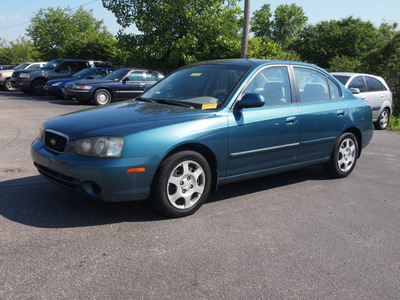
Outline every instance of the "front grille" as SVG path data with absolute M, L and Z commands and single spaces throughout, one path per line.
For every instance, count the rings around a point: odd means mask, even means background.
M 73 190 L 82 191 L 81 186 L 73 177 L 67 176 L 63 174 L 46 167 L 36 163 L 35 164 L 40 174 L 49 180 L 65 187 Z
M 64 135 L 64 134 L 49 130 L 46 130 L 44 134 L 44 143 L 45 147 L 53 151 L 60 153 L 64 152 L 66 144 L 68 141 L 68 137 Z

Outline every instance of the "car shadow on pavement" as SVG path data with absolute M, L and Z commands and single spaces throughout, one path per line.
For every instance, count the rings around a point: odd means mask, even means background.
M 218 201 L 234 197 L 237 197 L 258 192 L 295 184 L 306 181 L 322 181 L 331 179 L 323 170 L 322 165 L 314 165 L 308 167 L 271 175 L 263 176 L 248 180 L 241 181 L 230 184 L 222 185 L 218 187 L 217 191 L 211 194 L 206 204 L 211 202 Z
M 68 190 L 58 186 L 38 175 L 0 182 L 0 215 L 12 221 L 30 226 L 42 228 L 64 228 L 92 226 L 125 222 L 144 222 L 165 220 L 166 218 L 154 211 L 146 201 L 137 201 L 118 203 L 108 203 L 96 201 L 78 192 Z M 309 180 L 327 180 L 327 177 L 320 166 L 314 166 L 299 170 L 248 180 L 226 185 L 220 186 L 216 192 L 212 192 L 208 200 L 205 204 L 223 200 L 269 189 L 290 185 Z

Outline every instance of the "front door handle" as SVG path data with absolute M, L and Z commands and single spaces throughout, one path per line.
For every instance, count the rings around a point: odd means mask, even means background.
M 289 125 L 294 125 L 296 122 L 296 117 L 292 116 L 294 117 L 288 117 L 286 120 L 286 124 Z

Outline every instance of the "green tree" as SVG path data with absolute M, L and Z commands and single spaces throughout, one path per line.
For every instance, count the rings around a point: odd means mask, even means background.
M 308 17 L 305 16 L 303 9 L 295 4 L 288 5 L 287 4 L 283 5 L 279 5 L 276 9 L 274 13 L 274 19 L 272 27 L 272 36 L 273 40 L 279 43 L 282 48 L 286 49 L 293 40 L 298 37 L 299 34 L 308 21 Z
M 369 21 L 365 22 L 358 18 L 349 17 L 344 19 L 339 20 L 323 21 L 315 25 L 309 25 L 305 27 L 299 35 L 299 38 L 292 44 L 290 48 L 299 54 L 302 60 L 317 64 L 322 67 L 326 68 L 330 67 L 329 62 L 335 58 L 346 57 L 350 59 L 355 59 L 362 61 L 364 56 L 375 48 L 382 40 L 382 35 L 380 35 L 378 29 Z
M 112 59 L 109 55 L 115 51 L 111 48 L 116 46 L 116 41 L 103 24 L 103 21 L 96 20 L 93 16 L 92 10 L 87 11 L 81 8 L 75 11 L 68 7 L 64 9 L 55 8 L 40 9 L 31 20 L 31 22 L 27 30 L 27 34 L 32 40 L 35 47 L 41 54 L 43 59 L 50 60 L 56 58 L 82 58 L 105 59 Z
M 253 17 L 251 19 L 251 27 L 250 31 L 253 32 L 255 37 L 261 38 L 262 41 L 267 41 L 271 39 L 272 39 L 272 30 L 273 22 L 271 19 L 272 15 L 271 11 L 270 4 L 265 4 L 258 10 L 257 10 L 253 13 Z
M 26 61 L 33 61 L 40 60 L 39 52 L 37 52 L 30 41 L 24 37 L 20 37 L 17 40 L 9 42 L 0 39 L 0 64 L 19 64 Z
M 261 8 L 253 13 L 251 30 L 255 36 L 261 38 L 264 43 L 271 40 L 279 44 L 282 48 L 286 50 L 290 44 L 299 34 L 306 24 L 308 19 L 305 15 L 303 9 L 295 4 L 287 5 L 280 5 L 275 9 L 273 18 L 270 9 L 270 4 L 264 4 Z
M 142 34 L 128 37 L 124 35 L 123 40 L 133 40 L 134 44 L 131 49 L 132 53 L 131 57 L 137 64 L 165 71 L 169 71 L 185 64 L 200 60 L 233 57 L 239 57 L 237 44 L 240 40 L 239 32 L 241 27 L 238 17 L 241 13 L 236 0 L 161 0 L 157 1 L 151 0 L 103 0 L 103 5 L 114 13 L 119 24 L 125 28 L 134 24 Z

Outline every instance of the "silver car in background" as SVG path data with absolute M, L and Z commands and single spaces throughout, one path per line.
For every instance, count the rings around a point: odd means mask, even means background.
M 352 93 L 366 101 L 371 105 L 373 112 L 373 120 L 375 129 L 385 130 L 389 123 L 389 119 L 393 112 L 392 107 L 392 93 L 384 79 L 378 76 L 368 74 L 356 73 L 332 72 L 331 74 L 350 90 Z

